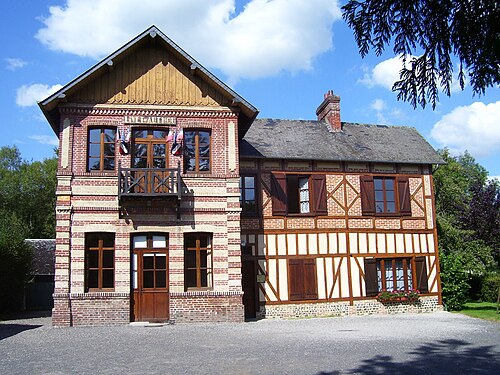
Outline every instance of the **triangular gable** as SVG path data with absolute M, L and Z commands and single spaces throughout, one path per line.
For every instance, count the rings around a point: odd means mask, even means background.
M 232 106 L 240 108 L 240 137 L 242 137 L 258 113 L 257 109 L 222 82 L 178 46 L 157 28 L 152 26 L 132 40 L 40 103 L 39 105 L 57 135 L 59 128 L 58 104 L 64 101 L 91 104 L 105 103 L 112 104 L 149 104 L 203 106 Z

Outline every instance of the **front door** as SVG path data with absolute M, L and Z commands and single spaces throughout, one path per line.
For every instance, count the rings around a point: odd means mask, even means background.
M 135 176 L 137 183 L 135 190 L 136 193 L 164 193 L 165 188 L 161 183 L 169 173 L 161 170 L 168 168 L 168 154 L 166 138 L 168 133 L 164 130 L 159 130 L 149 129 L 147 130 L 133 130 L 133 149 L 132 168 L 140 168 L 144 171 L 136 171 Z
M 159 234 L 143 234 L 132 237 L 132 276 L 133 298 L 133 308 L 132 312 L 134 321 L 167 321 L 169 318 L 169 298 L 168 257 L 168 241 L 167 236 Z

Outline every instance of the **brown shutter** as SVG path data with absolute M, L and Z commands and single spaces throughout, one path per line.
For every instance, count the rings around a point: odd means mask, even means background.
M 416 257 L 415 260 L 415 264 L 416 284 L 416 289 L 417 289 L 422 293 L 428 293 L 428 281 L 426 261 L 426 257 Z
M 360 176 L 360 185 L 361 199 L 362 211 L 363 215 L 375 215 L 375 205 L 374 186 L 373 177 L 369 176 Z
M 406 216 L 411 216 L 411 205 L 410 196 L 409 181 L 408 177 L 398 177 L 398 185 L 399 203 L 400 211 L 401 215 Z
M 302 271 L 303 261 L 302 259 L 289 259 L 288 264 L 289 291 L 289 299 L 292 301 L 299 300 L 303 300 L 303 275 Z
M 327 209 L 326 192 L 326 175 L 312 175 L 313 195 L 314 209 L 316 215 L 328 215 Z
M 378 292 L 377 271 L 376 262 L 376 258 L 365 258 L 364 261 L 365 287 L 366 285 L 366 296 L 370 297 L 371 296 L 377 296 Z
M 317 291 L 317 282 L 316 263 L 315 259 L 304 259 L 303 262 L 304 285 L 303 286 L 303 296 L 305 300 L 315 300 L 318 298 Z
M 286 215 L 287 211 L 286 176 L 284 173 L 271 173 L 271 179 L 272 201 L 273 215 L 277 216 L 281 216 Z

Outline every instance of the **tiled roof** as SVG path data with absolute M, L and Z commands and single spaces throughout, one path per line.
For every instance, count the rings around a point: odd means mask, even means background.
M 33 251 L 32 268 L 32 275 L 55 275 L 55 239 L 26 239 L 25 241 L 31 246 Z
M 342 132 L 330 132 L 326 123 L 321 121 L 265 119 L 256 119 L 253 123 L 240 144 L 240 157 L 250 157 L 280 159 L 348 161 L 430 164 L 444 164 L 443 160 L 427 141 L 412 127 L 342 123 Z

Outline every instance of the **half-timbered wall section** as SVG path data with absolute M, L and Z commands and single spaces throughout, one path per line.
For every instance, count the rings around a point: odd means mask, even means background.
M 247 261 L 254 262 L 258 273 L 258 298 L 261 316 L 271 317 L 282 316 L 341 315 L 394 311 L 428 311 L 436 309 L 441 304 L 431 170 L 429 165 L 363 163 L 242 159 L 240 163 L 241 176 L 254 176 L 256 209 L 241 213 L 242 241 L 247 248 Z M 375 195 L 374 189 L 368 193 L 362 185 L 366 180 L 371 181 L 384 178 L 389 180 L 394 191 L 386 193 L 395 206 L 391 213 L 366 212 L 367 195 Z M 374 299 L 380 289 L 420 289 L 422 293 L 419 304 L 382 305 Z M 304 212 L 290 211 L 291 201 L 301 200 L 300 194 L 291 196 L 290 183 L 294 189 L 296 176 L 307 178 L 309 207 Z M 299 274 L 302 278 L 303 290 L 297 290 L 296 281 Z M 419 279 L 417 269 L 426 276 Z M 375 269 L 368 269 L 371 262 L 375 265 Z M 402 211 L 406 204 L 410 212 Z M 381 269 L 380 263 L 385 262 L 385 268 Z

